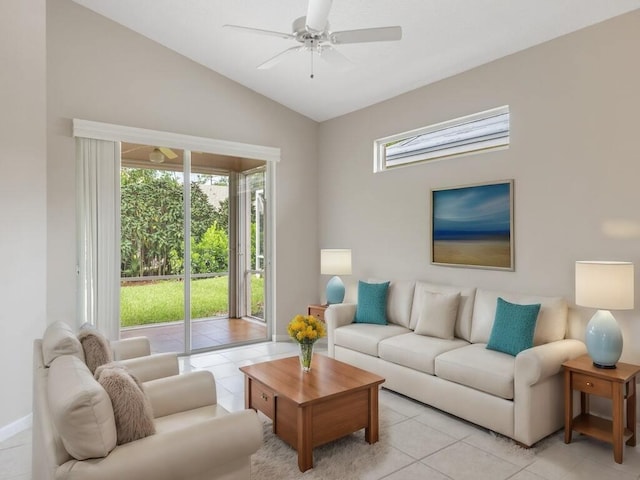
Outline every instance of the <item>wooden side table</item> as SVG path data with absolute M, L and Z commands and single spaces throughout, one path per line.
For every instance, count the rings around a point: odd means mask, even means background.
M 595 367 L 587 354 L 564 363 L 565 415 L 564 441 L 568 444 L 571 440 L 573 430 L 609 443 L 613 444 L 615 463 L 623 463 L 623 442 L 630 446 L 636 446 L 636 378 L 640 371 L 640 366 L 619 362 L 616 369 L 604 369 Z M 590 394 L 612 399 L 612 420 L 608 420 L 589 413 L 589 398 Z M 580 391 L 580 414 L 573 417 L 573 390 Z M 624 416 L 625 398 L 626 400 L 626 426 L 624 422 Z
M 318 319 L 324 322 L 325 320 L 324 316 L 325 312 L 325 311 L 328 307 L 328 305 L 324 305 L 310 304 L 312 305 L 308 305 L 308 315 L 312 315 L 316 317 Z

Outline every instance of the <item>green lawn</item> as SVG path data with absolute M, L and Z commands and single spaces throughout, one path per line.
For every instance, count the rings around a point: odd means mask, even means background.
M 123 286 L 120 291 L 121 305 L 121 326 L 124 327 L 167 322 L 184 320 L 184 283 L 176 280 L 166 280 L 140 285 Z M 228 315 L 228 277 L 221 277 L 193 280 L 191 284 L 191 299 L 192 319 Z M 251 283 L 252 295 L 252 313 L 262 313 L 263 303 L 264 279 L 252 277 Z

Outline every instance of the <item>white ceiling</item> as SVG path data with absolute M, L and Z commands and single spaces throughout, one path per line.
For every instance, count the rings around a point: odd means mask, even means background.
M 350 68 L 340 70 L 315 57 L 314 64 L 315 78 L 310 79 L 310 59 L 308 54 L 296 53 L 288 56 L 279 64 L 268 70 L 259 70 L 255 67 L 280 52 L 297 44 L 291 40 L 257 35 L 221 27 L 226 23 L 290 33 L 292 20 L 306 14 L 307 0 L 73 0 L 78 3 L 119 23 L 201 64 L 316 121 L 323 121 L 373 104 L 488 62 L 640 7 L 639 0 L 334 0 L 329 16 L 332 31 L 395 25 L 403 26 L 403 40 L 395 42 L 340 45 L 335 47 L 354 63 Z

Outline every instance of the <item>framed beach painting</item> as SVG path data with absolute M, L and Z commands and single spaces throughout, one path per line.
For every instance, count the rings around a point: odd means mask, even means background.
M 514 271 L 513 212 L 513 179 L 497 182 L 438 189 L 433 189 L 431 193 L 431 258 L 433 264 L 452 266 L 508 270 Z

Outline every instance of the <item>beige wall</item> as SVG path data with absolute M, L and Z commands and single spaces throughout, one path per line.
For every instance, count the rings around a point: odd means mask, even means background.
M 509 291 L 564 295 L 573 302 L 574 286 L 574 261 L 583 259 L 628 260 L 636 263 L 636 304 L 640 307 L 640 237 L 618 238 L 604 232 L 603 228 L 608 221 L 624 219 L 640 229 L 640 156 L 638 146 L 640 64 L 634 60 L 640 45 L 640 10 L 497 61 L 371 107 L 321 124 L 319 129 L 320 227 L 320 248 L 347 247 L 353 250 L 354 274 L 348 278 L 348 295 L 355 299 L 357 280 L 375 277 L 429 279 L 451 284 L 472 285 Z M 429 197 L 431 188 L 469 184 L 504 179 L 515 179 L 515 272 L 431 266 L 429 252 Z M 506 104 L 511 106 L 511 146 L 508 150 L 463 157 L 373 175 L 373 143 L 374 139 Z M 626 340 L 622 359 L 640 363 L 640 308 L 632 312 L 616 312 Z
M 47 7 L 48 186 L 48 319 L 75 319 L 75 239 L 74 142 L 71 136 L 71 119 L 76 118 L 281 148 L 281 160 L 277 167 L 276 183 L 277 187 L 277 274 L 276 283 L 277 305 L 277 333 L 286 334 L 286 322 L 295 314 L 304 310 L 308 302 L 316 300 L 318 264 L 316 183 L 310 180 L 316 176 L 317 124 L 310 120 L 127 29 L 68 0 L 48 0 Z
M 67 0 L 11 0 L 0 2 L 0 55 L 6 68 L 0 78 L 0 104 L 6 114 L 0 120 L 0 145 L 3 151 L 0 181 L 0 245 L 5 253 L 1 271 L 2 333 L 0 337 L 1 381 L 12 388 L 3 390 L 0 428 L 30 414 L 31 342 L 54 319 L 75 320 L 75 233 L 74 153 L 70 122 L 72 117 L 278 147 L 283 151 L 277 170 L 277 305 L 278 333 L 282 334 L 289 317 L 320 297 L 326 278 L 318 276 L 318 248 L 352 247 L 355 275 L 347 277 L 349 297 L 355 297 L 355 280 L 368 277 L 423 278 L 509 290 L 573 296 L 573 262 L 577 259 L 625 259 L 640 265 L 639 238 L 616 238 L 603 232 L 604 222 L 619 218 L 639 225 L 637 114 L 640 110 L 640 68 L 632 55 L 640 48 L 640 12 L 632 13 L 321 125 L 315 123 Z M 436 267 L 428 263 L 428 198 L 430 188 L 507 178 L 515 179 L 515 210 L 516 272 L 504 272 Z M 507 151 L 473 156 L 375 175 L 372 171 L 372 143 L 375 138 L 507 103 L 512 107 L 512 147 Z M 640 323 L 637 310 L 617 314 L 626 336 L 624 360 L 640 362 Z
M 46 186 L 45 11 L 45 0 L 5 0 L 0 3 L 0 57 L 3 67 L 0 76 L 0 150 L 0 251 L 2 255 L 0 266 L 0 382 L 3 386 L 1 395 L 0 428 L 25 418 L 31 411 L 31 374 L 32 340 L 44 329 L 46 304 Z

